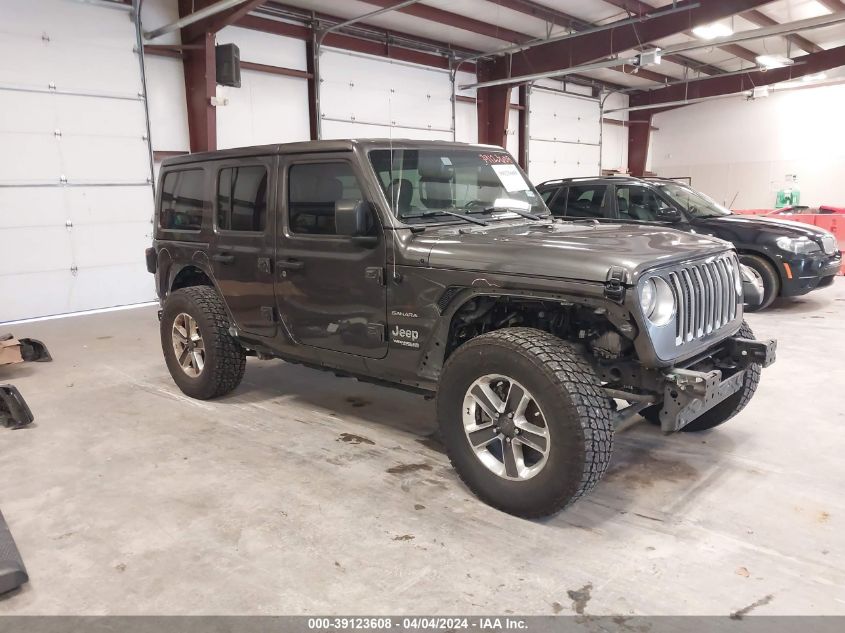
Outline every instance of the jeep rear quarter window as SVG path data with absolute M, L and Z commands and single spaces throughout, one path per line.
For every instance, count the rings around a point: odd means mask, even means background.
M 264 166 L 239 166 L 221 169 L 218 173 L 217 190 L 217 228 L 221 230 L 263 232 L 265 227 L 267 204 L 267 186 L 268 172 Z
M 165 175 L 162 185 L 161 202 L 159 218 L 159 224 L 162 229 L 184 231 L 201 231 L 204 202 L 203 192 L 205 176 L 204 171 L 200 169 L 172 171 Z
M 290 230 L 294 233 L 332 235 L 336 235 L 335 214 L 335 203 L 340 200 L 363 200 L 363 195 L 357 179 L 350 164 L 342 161 L 335 162 L 293 164 L 288 171 L 288 210 Z

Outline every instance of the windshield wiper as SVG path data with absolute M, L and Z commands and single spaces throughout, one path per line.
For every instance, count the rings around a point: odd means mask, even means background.
M 481 213 L 488 214 L 496 211 L 511 212 L 525 218 L 537 221 L 545 219 L 544 217 L 513 207 L 495 206 L 488 206 L 479 211 L 469 212 L 470 213 Z
M 434 217 L 440 215 L 448 215 L 460 218 L 469 222 L 483 226 L 489 226 L 489 223 L 480 219 L 471 217 L 465 214 L 446 210 L 433 210 L 431 211 L 427 211 L 416 217 Z

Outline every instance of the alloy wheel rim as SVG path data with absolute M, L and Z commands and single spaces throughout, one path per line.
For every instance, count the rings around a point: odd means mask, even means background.
M 172 342 L 176 358 L 182 370 L 190 377 L 197 377 L 203 372 L 205 361 L 205 353 L 204 342 L 197 321 L 190 315 L 186 313 L 180 313 L 174 320 L 172 330 Z
M 546 419 L 534 397 L 527 389 L 514 379 L 500 374 L 489 374 L 479 378 L 472 383 L 465 394 L 462 414 L 464 431 L 472 451 L 483 465 L 496 475 L 505 479 L 519 481 L 530 479 L 538 474 L 547 463 L 550 447 L 550 436 Z

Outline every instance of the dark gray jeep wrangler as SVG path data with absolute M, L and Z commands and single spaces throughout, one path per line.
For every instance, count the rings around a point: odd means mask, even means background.
M 161 300 L 161 341 L 166 362 L 176 384 L 189 396 L 208 399 L 232 391 L 243 378 L 246 356 L 271 357 L 435 396 L 441 434 L 456 471 L 477 495 L 497 508 L 527 518 L 556 512 L 588 492 L 600 480 L 610 461 L 614 426 L 640 413 L 667 432 L 706 430 L 727 421 L 746 405 L 756 389 L 762 368 L 774 361 L 775 341 L 757 342 L 743 320 L 741 280 L 736 256 L 730 243 L 661 227 L 555 220 L 512 157 L 500 148 L 440 142 L 358 140 L 309 142 L 228 150 L 168 159 L 162 166 L 156 201 L 155 241 L 146 258 Z

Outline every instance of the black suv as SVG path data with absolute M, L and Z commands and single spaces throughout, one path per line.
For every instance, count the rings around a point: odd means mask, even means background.
M 734 214 L 705 195 L 675 180 L 653 178 L 641 179 L 624 176 L 613 176 L 605 178 L 577 178 L 547 181 L 536 187 L 555 216 L 568 219 L 587 218 L 602 221 L 659 224 L 694 233 L 718 237 L 734 244 L 741 262 L 754 270 L 762 282 L 763 296 L 758 305 L 747 305 L 748 312 L 768 307 L 777 296 L 798 296 L 832 284 L 842 265 L 842 257 L 834 235 L 820 228 L 801 223 L 761 217 Z
M 755 341 L 743 317 L 739 263 L 729 243 L 662 228 L 556 221 L 512 157 L 500 148 L 451 143 L 385 140 L 337 140 L 243 148 L 167 159 L 162 166 L 157 190 L 154 246 L 147 250 L 147 267 L 154 274 L 161 302 L 160 329 L 164 357 L 174 381 L 188 396 L 210 398 L 231 392 L 243 378 L 247 356 L 282 359 L 436 397 L 440 432 L 456 471 L 477 495 L 497 508 L 532 518 L 557 511 L 589 491 L 607 470 L 615 425 L 641 412 L 668 431 L 703 431 L 727 421 L 746 405 L 756 389 L 762 368 L 774 360 L 775 341 Z

